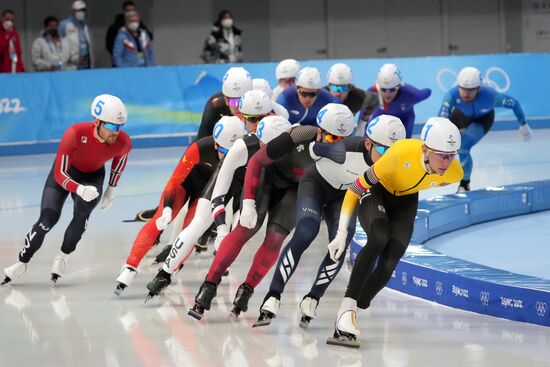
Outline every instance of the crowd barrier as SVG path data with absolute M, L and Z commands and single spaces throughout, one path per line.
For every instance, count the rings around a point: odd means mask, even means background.
M 496 269 L 447 256 L 422 245 L 428 240 L 442 234 L 486 222 L 550 209 L 550 180 L 499 187 L 492 187 L 471 192 L 437 197 L 420 201 L 415 223 L 415 228 L 410 246 L 396 268 L 387 286 L 398 291 L 456 308 L 513 320 L 548 326 L 550 326 L 550 280 L 512 273 L 505 270 Z M 367 240 L 366 235 L 358 223 L 355 236 L 350 245 L 350 259 L 352 263 Z
M 129 119 L 125 129 L 132 137 L 136 147 L 188 144 L 197 131 L 204 105 L 210 95 L 221 89 L 221 80 L 229 65 L 189 65 L 142 68 L 104 69 L 77 71 L 10 74 L 0 74 L 0 155 L 38 153 L 55 151 L 58 142 L 66 128 L 77 121 L 90 121 L 90 105 L 95 95 L 109 93 L 119 96 L 128 106 Z M 438 113 L 444 93 L 453 86 L 458 71 L 464 66 L 476 66 L 481 70 L 485 82 L 500 91 L 516 97 L 521 103 L 528 120 L 533 127 L 550 127 L 550 117 L 547 107 L 547 97 L 550 93 L 550 83 L 540 83 L 541 75 L 550 75 L 550 54 L 508 54 L 496 55 L 446 56 L 385 59 L 317 60 L 300 62 L 304 66 L 314 66 L 319 68 L 326 82 L 326 73 L 334 62 L 347 62 L 353 70 L 354 84 L 365 89 L 373 84 L 379 67 L 386 62 L 394 62 L 400 67 L 404 81 L 420 88 L 432 88 L 432 97 L 416 106 L 417 128 L 429 117 Z M 276 82 L 274 74 L 276 62 L 241 64 L 255 77 L 266 78 L 274 87 Z M 517 124 L 510 110 L 498 109 L 494 129 L 517 128 Z

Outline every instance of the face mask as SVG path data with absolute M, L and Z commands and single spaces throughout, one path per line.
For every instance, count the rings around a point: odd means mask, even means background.
M 220 22 L 223 27 L 226 28 L 231 28 L 233 25 L 233 19 L 229 18 L 225 18 L 227 19 L 224 19 Z
M 3 20 L 3 25 L 4 29 L 8 30 L 12 28 L 13 26 L 13 22 L 10 20 L 5 20 L 4 22 Z
M 127 27 L 130 31 L 134 32 L 138 30 L 139 26 L 139 22 L 133 22 L 129 23 Z
M 55 29 L 50 29 L 47 33 L 53 38 L 57 38 L 59 37 L 58 30 L 54 28 Z
M 83 21 L 85 18 L 86 12 L 84 11 L 76 11 L 75 14 L 75 18 L 80 21 Z

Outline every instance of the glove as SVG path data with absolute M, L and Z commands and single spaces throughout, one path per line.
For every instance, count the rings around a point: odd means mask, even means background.
M 328 248 L 330 257 L 335 263 L 342 256 L 345 251 L 346 247 L 347 233 L 339 231 L 337 231 L 335 238 L 329 243 Z
M 228 233 L 228 228 L 226 224 L 222 224 L 217 227 L 217 235 L 215 241 L 215 248 L 216 252 L 217 252 L 221 243 L 225 237 Z
M 92 201 L 97 198 L 99 194 L 96 187 L 94 186 L 90 186 L 80 185 L 77 187 L 76 194 L 79 196 L 85 201 L 88 202 Z
M 158 218 L 157 218 L 155 223 L 158 230 L 163 230 L 167 228 L 172 219 L 172 209 L 169 207 L 164 207 L 162 213 L 162 215 Z
M 255 207 L 255 200 L 251 199 L 244 199 L 242 204 L 242 208 L 240 216 L 240 224 L 244 227 L 252 229 L 256 226 L 257 220 L 257 213 Z
M 108 186 L 103 195 L 101 206 L 102 211 L 103 210 L 107 210 L 111 208 L 113 202 L 115 197 L 115 193 L 114 192 L 115 188 L 111 186 Z
M 519 126 L 519 132 L 520 136 L 525 143 L 531 139 L 531 129 L 527 123 Z

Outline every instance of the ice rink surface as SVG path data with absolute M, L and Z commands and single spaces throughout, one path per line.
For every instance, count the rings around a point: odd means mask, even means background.
M 318 316 L 306 332 L 298 327 L 300 299 L 307 293 L 326 250 L 327 238 L 325 229 L 302 258 L 300 266 L 287 286 L 277 318 L 267 327 L 251 328 L 271 279 L 271 272 L 256 289 L 248 310 L 236 323 L 228 317 L 235 291 L 244 278 L 261 239 L 258 235 L 245 248 L 220 285 L 213 307 L 200 322 L 190 318 L 187 312 L 213 258 L 212 251 L 191 256 L 166 292 L 145 304 L 146 286 L 160 267 L 151 265 L 152 257 L 144 258 L 134 284 L 119 297 L 114 296 L 115 279 L 128 254 L 140 224 L 120 222 L 133 217 L 138 210 L 155 206 L 165 182 L 184 150 L 176 148 L 134 150 L 131 154 L 127 169 L 120 182 L 113 208 L 105 213 L 98 209 L 92 214 L 87 232 L 69 261 L 66 274 L 54 288 L 49 284 L 51 261 L 58 252 L 63 234 L 72 212 L 72 201 L 68 199 L 61 220 L 48 235 L 41 250 L 33 258 L 25 275 L 11 284 L 0 288 L 0 366 L 301 366 L 415 366 L 550 366 L 550 329 L 452 309 L 385 289 L 378 296 L 369 310 L 358 312 L 361 348 L 356 350 L 326 345 L 326 338 L 332 335 L 335 316 L 349 276 L 346 266 L 328 290 L 317 309 Z M 24 236 L 38 217 L 42 187 L 53 161 L 53 155 L 0 157 L 0 269 L 16 261 Z M 474 163 L 472 190 L 487 185 L 495 186 L 550 178 L 549 130 L 535 130 L 531 143 L 522 143 L 516 131 L 492 132 L 473 149 Z M 545 259 L 550 251 L 550 242 L 518 225 L 520 218 L 511 218 L 497 228 L 510 240 L 510 265 L 517 256 L 515 246 L 520 240 L 537 239 Z M 448 187 L 438 191 L 424 192 L 421 197 L 451 192 L 455 189 Z M 169 236 L 164 236 L 162 244 L 151 250 L 150 255 L 158 253 Z M 497 262 L 490 265 L 506 264 L 506 255 L 501 252 Z M 478 226 L 490 230 L 494 223 Z M 489 260 L 492 252 L 486 251 L 483 256 Z

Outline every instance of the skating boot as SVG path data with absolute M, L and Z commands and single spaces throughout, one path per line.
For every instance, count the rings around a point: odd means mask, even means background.
M 230 315 L 236 318 L 239 316 L 241 312 L 246 312 L 248 309 L 248 304 L 250 297 L 254 294 L 254 289 L 246 283 L 242 283 L 239 287 L 236 293 L 235 298 L 233 304 L 233 308 Z
M 147 284 L 147 288 L 149 292 L 144 302 L 146 302 L 155 296 L 159 295 L 171 282 L 171 275 L 162 269 L 160 269 L 158 273 L 152 281 Z
M 351 298 L 347 297 L 343 300 L 338 312 L 338 316 L 335 325 L 334 337 L 327 339 L 327 344 L 343 346 L 353 348 L 359 348 L 360 343 L 357 339 L 360 333 L 356 325 L 356 301 Z
M 301 315 L 300 326 L 304 330 L 308 328 L 309 324 L 312 319 L 316 318 L 316 309 L 318 305 L 318 300 L 314 298 L 310 295 L 306 295 L 303 299 L 300 304 Z
M 156 212 L 158 208 L 154 208 L 154 209 L 143 210 L 137 213 L 136 218 L 138 220 L 143 222 L 147 222 L 151 220 Z
M 467 192 L 470 191 L 470 180 L 461 180 L 460 183 L 458 190 L 459 193 Z
M 253 325 L 253 327 L 265 326 L 270 324 L 272 319 L 276 317 L 280 304 L 280 300 L 274 296 L 269 296 L 262 305 L 260 309 L 260 315 L 257 321 Z
M 128 265 L 124 265 L 121 270 L 119 275 L 116 280 L 118 283 L 116 288 L 114 294 L 118 296 L 129 286 L 130 286 L 134 279 L 138 271 L 133 267 Z
M 61 253 L 54 258 L 51 270 L 51 277 L 52 285 L 55 285 L 59 278 L 63 276 L 64 276 L 66 264 L 68 258 L 68 254 Z
M 215 237 L 216 233 L 215 225 L 213 223 L 201 236 L 197 241 L 197 243 L 195 243 L 195 253 L 199 253 L 207 251 L 208 243 L 210 239 L 210 238 Z
M 166 259 L 170 253 L 172 246 L 171 244 L 167 245 L 156 255 L 156 256 L 153 262 L 153 264 L 163 263 Z
M 4 285 L 8 283 L 12 280 L 21 276 L 26 272 L 27 268 L 27 263 L 25 263 L 18 261 L 18 262 L 9 267 L 5 268 L 4 269 L 5 274 L 5 278 L 1 284 L 2 285 Z
M 214 283 L 208 281 L 204 281 L 195 299 L 195 305 L 190 309 L 187 314 L 198 320 L 201 320 L 204 314 L 204 311 L 210 309 L 212 300 L 216 295 L 216 291 L 217 287 Z

